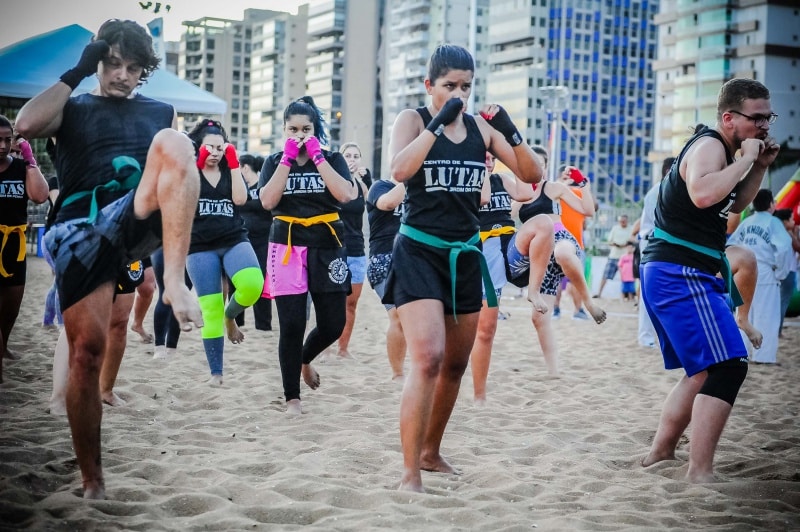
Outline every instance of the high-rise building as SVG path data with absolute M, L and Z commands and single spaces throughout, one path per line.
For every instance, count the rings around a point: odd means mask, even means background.
M 250 85 L 249 134 L 248 151 L 264 155 L 283 149 L 283 111 L 290 101 L 305 94 L 306 90 L 305 64 L 307 51 L 307 5 L 299 7 L 297 15 L 279 12 L 262 21 L 254 22 L 251 26 L 252 41 L 250 71 Z
M 655 82 L 651 66 L 656 51 L 657 35 L 651 21 L 658 8 L 659 0 L 491 0 L 489 35 L 490 48 L 487 99 L 503 105 L 530 142 L 551 145 L 550 162 L 555 165 L 570 164 L 582 169 L 594 184 L 594 192 L 601 202 L 615 203 L 639 200 L 648 189 L 651 181 L 647 155 L 651 151 Z M 557 139 L 550 139 L 550 125 L 558 119 Z
M 179 75 L 206 90 L 213 93 L 228 102 L 228 110 L 222 121 L 228 133 L 230 141 L 236 145 L 239 150 L 247 150 L 248 131 L 252 23 L 275 15 L 275 11 L 248 9 L 244 13 L 244 19 L 240 21 L 209 17 L 184 22 L 185 31 L 181 39 L 178 69 Z
M 383 28 L 384 39 L 383 52 L 380 59 L 385 68 L 381 74 L 383 111 L 383 154 L 387 153 L 392 125 L 398 113 L 404 109 L 421 107 L 428 104 L 428 97 L 423 83 L 427 73 L 427 62 L 435 47 L 443 43 L 457 44 L 469 48 L 472 52 L 476 62 L 475 83 L 473 87 L 473 111 L 477 111 L 485 101 L 487 46 L 487 29 L 489 0 L 393 0 L 386 3 Z M 388 161 L 384 160 L 384 171 L 388 171 Z
M 752 0 L 745 2 L 732 2 L 725 0 L 661 0 L 661 10 L 654 20 L 658 27 L 660 43 L 658 57 L 653 66 L 657 77 L 656 123 L 654 148 L 650 156 L 654 162 L 669 156 L 677 155 L 694 126 L 699 123 L 713 125 L 716 121 L 718 91 L 724 82 L 734 78 L 750 78 L 763 82 L 770 90 L 772 108 L 780 117 L 770 128 L 770 135 L 783 145 L 783 155 L 793 151 L 796 159 L 800 154 L 800 137 L 796 126 L 800 111 L 800 43 L 797 38 L 800 25 L 800 10 L 796 3 L 765 0 Z M 767 184 L 776 191 L 789 177 L 785 175 Z M 795 168 L 787 169 L 783 174 L 790 174 Z

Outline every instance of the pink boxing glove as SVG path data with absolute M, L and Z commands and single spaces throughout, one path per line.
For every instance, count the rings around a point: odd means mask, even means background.
M 290 167 L 295 162 L 300 150 L 297 139 L 293 137 L 288 137 L 285 142 L 283 154 L 280 164 Z
M 239 164 L 238 157 L 235 147 L 231 144 L 227 144 L 225 150 L 224 154 L 226 161 L 228 165 L 231 170 L 239 168 Z
M 205 163 L 210 154 L 208 150 L 205 145 L 201 145 L 199 149 L 197 161 L 197 168 L 201 170 L 205 168 Z
M 308 155 L 317 166 L 325 161 L 324 155 L 322 153 L 319 141 L 315 136 L 311 136 L 305 139 L 305 144 L 306 151 Z
M 24 139 L 20 138 L 17 143 L 22 159 L 26 162 L 29 167 L 37 167 L 38 165 L 33 154 L 32 149 L 28 141 Z

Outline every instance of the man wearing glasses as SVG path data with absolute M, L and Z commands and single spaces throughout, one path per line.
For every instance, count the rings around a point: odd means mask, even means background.
M 762 84 L 750 79 L 733 79 L 724 84 L 719 93 L 715 127 L 699 127 L 687 143 L 661 184 L 655 214 L 655 228 L 642 258 L 641 274 L 643 300 L 658 335 L 666 369 L 684 368 L 685 374 L 666 398 L 657 431 L 649 453 L 641 462 L 645 467 L 664 460 L 674 460 L 679 439 L 691 420 L 692 428 L 687 481 L 698 483 L 714 482 L 713 460 L 716 447 L 737 395 L 747 373 L 747 352 L 729 305 L 729 297 L 736 304 L 738 297 L 725 256 L 727 213 L 739 213 L 751 203 L 759 189 L 766 170 L 778 154 L 779 146 L 769 135 L 769 126 L 778 117 L 771 110 L 769 90 Z

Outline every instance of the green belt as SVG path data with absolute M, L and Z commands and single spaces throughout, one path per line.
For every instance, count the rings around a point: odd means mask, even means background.
M 128 156 L 118 156 L 111 161 L 116 173 L 119 173 L 123 168 L 130 167 L 134 170 L 130 175 L 122 180 L 115 179 L 103 185 L 99 185 L 90 191 L 83 191 L 74 193 L 65 199 L 61 204 L 62 208 L 74 202 L 87 196 L 91 196 L 92 198 L 89 215 L 86 223 L 93 224 L 95 221 L 98 213 L 97 196 L 98 191 L 102 190 L 110 192 L 121 190 L 130 190 L 137 187 L 142 175 L 141 168 L 137 160 Z
M 741 306 L 743 302 L 742 298 L 734 281 L 731 269 L 730 264 L 724 251 L 715 250 L 674 236 L 659 228 L 654 228 L 653 237 L 663 240 L 669 243 L 682 246 L 711 257 L 722 260 L 722 266 L 721 273 L 723 278 L 726 283 L 727 290 L 735 307 Z
M 488 266 L 481 249 L 475 245 L 480 242 L 480 234 L 476 233 L 468 242 L 455 241 L 455 242 L 447 241 L 414 228 L 402 223 L 398 232 L 414 240 L 439 249 L 449 249 L 449 264 L 454 318 L 456 314 L 456 269 L 458 255 L 462 252 L 478 252 L 480 259 L 481 272 L 486 295 L 488 307 L 497 307 L 498 303 Z

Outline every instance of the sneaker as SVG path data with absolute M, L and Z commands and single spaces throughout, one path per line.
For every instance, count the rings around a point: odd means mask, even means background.
M 560 313 L 561 315 L 560 308 L 556 306 L 556 307 L 553 308 L 552 319 L 556 320 L 559 319 L 560 319 Z
M 586 313 L 584 309 L 579 310 L 573 314 L 572 319 L 575 320 L 590 320 L 590 316 Z

